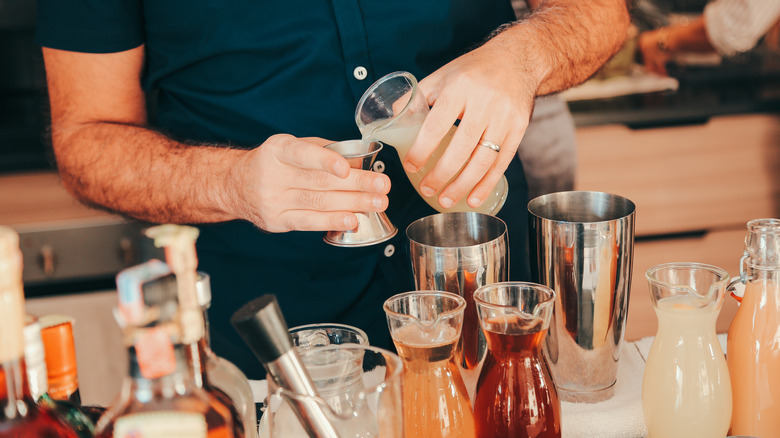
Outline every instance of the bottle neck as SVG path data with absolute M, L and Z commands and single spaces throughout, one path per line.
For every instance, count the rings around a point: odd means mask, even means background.
M 132 383 L 131 393 L 133 398 L 143 401 L 147 401 L 154 398 L 170 398 L 192 392 L 197 386 L 196 379 L 189 363 L 187 345 L 173 345 L 173 358 L 174 362 L 169 371 L 160 375 L 150 373 L 139 359 L 139 356 L 135 347 L 130 347 L 128 351 L 129 365 L 129 372 Z
M 15 360 L 10 361 L 0 364 L 0 424 L 5 419 L 18 418 L 26 415 L 32 400 L 27 383 L 25 362 L 20 358 Z

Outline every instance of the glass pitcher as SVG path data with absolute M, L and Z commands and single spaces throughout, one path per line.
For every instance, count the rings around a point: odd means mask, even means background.
M 751 435 L 765 438 L 780 437 L 780 329 L 780 241 L 780 219 L 757 219 L 747 222 L 748 232 L 745 241 L 745 249 L 740 265 L 740 280 L 745 286 L 741 303 L 729 328 L 727 349 L 733 396 L 733 409 L 730 432 L 735 435 Z M 729 287 L 735 287 L 736 282 Z
M 728 431 L 732 400 L 729 372 L 725 358 L 716 335 L 715 322 L 722 306 L 729 277 L 726 271 L 718 267 L 695 263 L 669 263 L 652 267 L 646 273 L 652 300 L 658 320 L 658 329 L 647 358 L 642 385 L 642 405 L 649 438 L 698 437 L 706 438 L 726 435 Z
M 488 352 L 479 377 L 474 408 L 478 437 L 561 437 L 560 413 L 561 407 L 556 388 L 546 359 L 542 351 L 543 341 L 549 327 L 555 301 L 555 292 L 546 286 L 523 282 L 504 282 L 487 285 L 478 289 L 474 295 L 481 327 L 487 340 Z
M 383 77 L 369 87 L 358 103 L 355 114 L 355 119 L 364 141 L 378 141 L 393 146 L 402 161 L 412 146 L 429 111 L 427 100 L 418 87 L 416 78 L 409 72 L 394 72 Z M 448 146 L 456 130 L 454 125 L 445 136 L 425 164 L 415 173 L 407 173 L 408 178 L 421 197 L 433 208 L 440 212 L 476 212 L 494 215 L 499 212 L 508 195 L 508 183 L 504 175 L 487 199 L 477 208 L 471 208 L 466 202 L 466 196 L 452 207 L 445 209 L 438 202 L 439 192 L 428 198 L 419 193 L 421 181 L 434 167 Z
M 368 338 L 364 331 L 352 326 L 332 323 L 303 325 L 295 327 L 289 329 L 291 340 L 299 353 L 313 349 L 334 345 L 352 344 L 365 346 L 369 345 Z M 283 432 L 294 436 L 305 436 L 305 432 L 299 426 L 289 403 L 298 399 L 288 391 L 280 391 L 270 379 L 268 385 L 268 395 L 265 401 L 265 413 L 261 419 L 259 427 L 259 437 L 266 438 Z M 320 380 L 315 382 L 319 386 L 328 386 L 332 384 L 326 379 L 329 371 L 327 363 L 324 368 L 320 365 L 310 362 L 305 364 L 308 371 L 316 376 L 325 376 L 324 381 Z M 350 379 L 351 386 L 340 395 L 336 392 L 336 399 L 345 394 L 354 394 L 365 389 L 357 379 Z M 375 427 L 369 426 L 372 432 L 376 433 Z M 362 405 L 361 409 L 368 409 L 367 405 Z M 273 431 L 270 424 L 274 425 Z M 329 391 L 328 395 L 335 391 Z
M 460 336 L 466 302 L 462 297 L 448 292 L 430 291 L 416 291 L 394 295 L 383 304 L 393 341 L 404 364 L 403 385 L 403 397 L 405 432 L 405 438 L 460 437 L 474 437 L 474 419 L 465 386 L 454 359 L 455 347 Z
M 304 438 L 308 436 L 289 405 L 312 400 L 320 405 L 341 438 L 360 437 L 403 438 L 403 421 L 401 405 L 401 377 L 403 365 L 398 356 L 388 351 L 365 345 L 347 343 L 330 345 L 298 351 L 318 391 L 319 397 L 312 397 L 269 386 L 269 402 L 261 424 L 260 437 Z

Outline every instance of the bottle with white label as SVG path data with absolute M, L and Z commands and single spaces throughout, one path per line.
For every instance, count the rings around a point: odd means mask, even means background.
M 230 413 L 196 382 L 197 377 L 190 366 L 180 318 L 179 307 L 174 300 L 152 300 L 165 305 L 154 306 L 146 305 L 144 285 L 168 275 L 172 272 L 165 263 L 155 260 L 121 271 L 116 280 L 120 299 L 116 317 L 123 329 L 125 343 L 128 348 L 129 366 L 129 375 L 116 402 L 98 421 L 96 435 L 100 438 L 129 438 L 133 437 L 156 438 L 234 438 L 233 427 Z M 162 293 L 165 289 L 157 288 L 150 293 Z

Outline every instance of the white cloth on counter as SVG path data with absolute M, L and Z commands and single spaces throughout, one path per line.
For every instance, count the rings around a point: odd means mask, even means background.
M 643 417 L 641 398 L 641 388 L 645 362 L 636 345 L 632 343 L 624 343 L 619 361 L 614 396 L 607 400 L 596 403 L 579 403 L 561 402 L 562 438 L 637 438 L 646 436 L 646 428 Z

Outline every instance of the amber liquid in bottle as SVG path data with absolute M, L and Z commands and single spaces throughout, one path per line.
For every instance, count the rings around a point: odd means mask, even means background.
M 54 412 L 43 406 L 39 406 L 32 398 L 27 380 L 26 365 L 24 359 L 24 341 L 23 329 L 25 319 L 21 256 L 18 234 L 12 229 L 0 226 L 0 438 L 78 438 L 76 432 L 59 419 Z
M 560 416 L 560 402 L 548 367 L 542 352 L 542 343 L 547 329 L 529 333 L 503 334 L 485 330 L 488 352 L 478 381 L 474 412 L 478 437 L 535 437 L 546 438 L 561 437 Z
M 0 437 L 5 438 L 53 437 L 70 438 L 78 438 L 76 432 L 63 424 L 62 420 L 58 418 L 52 411 L 36 404 L 32 399 L 27 388 L 23 361 L 19 360 L 11 363 L 0 364 Z
M 132 380 L 129 384 L 128 397 L 120 401 L 119 405 L 111 408 L 100 420 L 96 436 L 102 438 L 131 438 L 133 434 L 124 434 L 116 435 L 117 424 L 124 421 L 123 430 L 133 430 L 127 425 L 130 421 L 140 431 L 152 430 L 161 435 L 148 434 L 152 437 L 163 436 L 164 424 L 178 424 L 182 428 L 177 432 L 184 435 L 185 431 L 193 430 L 188 434 L 197 437 L 220 438 L 234 438 L 230 414 L 223 406 L 207 393 L 194 385 L 192 375 L 188 369 L 185 349 L 179 345 L 175 352 L 177 370 L 173 373 L 157 378 L 150 379 L 143 377 L 138 365 L 134 348 L 130 348 L 130 367 Z
M 407 326 L 394 333 L 394 340 L 399 356 L 404 361 L 403 387 L 402 394 L 404 410 L 404 434 L 405 438 L 460 437 L 474 437 L 474 418 L 465 386 L 453 358 L 456 342 L 455 337 L 451 337 L 452 341 L 436 345 L 417 345 L 413 342 L 415 327 Z M 409 331 L 411 343 L 406 341 L 403 331 Z
M 198 355 L 198 362 L 192 364 L 194 371 L 200 373 L 201 385 L 206 392 L 211 395 L 213 399 L 212 403 L 216 405 L 214 409 L 220 409 L 229 412 L 233 426 L 233 436 L 236 438 L 244 438 L 245 434 L 244 429 L 244 420 L 238 411 L 232 399 L 224 392 L 210 383 L 206 366 L 208 359 L 206 352 L 207 351 L 206 338 L 204 337 L 198 343 L 187 346 L 191 358 Z

